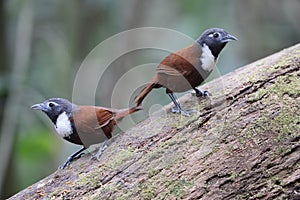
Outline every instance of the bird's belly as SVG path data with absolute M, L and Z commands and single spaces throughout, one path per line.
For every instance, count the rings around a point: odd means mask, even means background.
M 181 75 L 183 76 L 176 76 L 165 74 L 160 74 L 159 77 L 159 83 L 164 87 L 174 92 L 184 92 L 193 88 L 199 85 L 203 82 L 203 79 L 200 73 L 199 73 L 195 70 L 196 71 L 192 73 L 187 76 Z
M 99 131 L 91 133 L 86 133 L 78 132 L 78 134 L 84 146 L 89 147 L 90 145 L 97 144 L 101 143 L 108 139 L 102 131 L 103 130 L 99 130 Z

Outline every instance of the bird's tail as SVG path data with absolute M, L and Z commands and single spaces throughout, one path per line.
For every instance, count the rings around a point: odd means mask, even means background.
M 122 120 L 125 117 L 137 111 L 142 110 L 142 108 L 140 107 L 135 106 L 135 107 L 130 108 L 126 109 L 122 109 L 117 111 L 115 116 L 115 120 L 118 121 Z
M 152 89 L 156 87 L 157 83 L 153 82 L 150 82 L 139 94 L 139 95 L 135 97 L 135 101 L 137 106 L 139 106 L 143 103 L 142 102 L 146 96 L 150 93 Z

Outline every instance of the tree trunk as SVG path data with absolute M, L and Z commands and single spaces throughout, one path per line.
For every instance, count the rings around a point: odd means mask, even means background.
M 90 156 L 85 156 L 71 164 L 70 168 L 58 171 L 10 198 L 13 199 L 185 199 L 300 199 L 300 193 L 300 85 L 300 44 L 246 66 L 203 85 L 201 89 L 208 90 L 211 95 L 208 99 L 199 99 L 189 94 L 180 99 L 185 108 L 191 108 L 200 111 L 189 117 L 172 114 L 166 111 L 170 105 L 136 126 L 115 138 L 114 142 L 106 149 L 99 161 L 89 161 Z

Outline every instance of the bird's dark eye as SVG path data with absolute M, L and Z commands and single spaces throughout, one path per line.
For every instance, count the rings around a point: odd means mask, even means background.
M 55 106 L 55 104 L 54 103 L 50 103 L 47 105 L 51 108 Z
M 219 36 L 219 33 L 215 32 L 214 34 L 213 32 L 213 37 L 216 38 L 220 37 Z

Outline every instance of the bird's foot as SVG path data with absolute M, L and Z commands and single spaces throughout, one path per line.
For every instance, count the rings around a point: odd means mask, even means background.
M 97 153 L 96 153 L 91 156 L 91 160 L 96 160 L 97 159 L 99 161 L 102 154 L 104 150 L 108 147 L 107 143 L 107 139 L 99 148 Z
M 75 159 L 71 158 L 70 159 L 68 158 L 60 167 L 59 165 L 59 169 L 65 169 L 66 167 L 70 165 L 70 163 Z
M 59 165 L 59 169 L 63 169 L 69 166 L 71 162 L 72 162 L 77 159 L 81 158 L 85 153 L 81 153 L 75 156 L 72 156 L 72 155 L 68 157 L 68 158 L 60 167 Z
M 196 113 L 197 111 L 192 109 L 184 110 L 176 108 L 172 108 L 169 110 L 173 113 L 180 114 L 187 117 L 191 116 L 192 113 Z
M 202 91 L 198 89 L 194 88 L 196 89 L 194 89 L 195 91 L 196 92 L 191 94 L 197 97 L 208 97 L 209 96 L 209 92 L 207 91 Z

